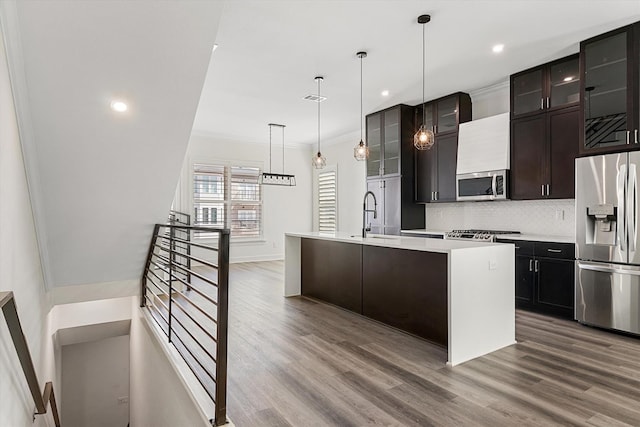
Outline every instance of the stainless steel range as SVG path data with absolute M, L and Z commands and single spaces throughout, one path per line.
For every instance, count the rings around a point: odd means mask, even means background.
M 454 230 L 445 234 L 445 239 L 456 240 L 471 240 L 487 242 L 493 242 L 496 240 L 496 236 L 500 235 L 511 234 L 521 234 L 517 231 L 486 230 L 468 229 L 470 230 Z

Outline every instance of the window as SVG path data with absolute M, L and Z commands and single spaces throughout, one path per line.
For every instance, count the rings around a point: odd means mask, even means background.
M 334 167 L 332 170 L 328 168 L 319 172 L 317 176 L 317 183 L 318 231 L 325 232 L 333 232 L 337 231 L 337 173 Z
M 252 167 L 227 166 L 194 164 L 193 179 L 194 225 L 210 226 L 231 229 L 231 237 L 260 237 L 262 233 L 262 225 L 261 216 L 262 208 L 261 189 L 258 181 L 261 169 Z M 210 237 L 209 233 L 197 233 L 196 237 Z

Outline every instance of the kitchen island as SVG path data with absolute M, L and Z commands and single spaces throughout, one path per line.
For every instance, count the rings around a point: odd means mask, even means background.
M 305 233 L 285 233 L 285 296 L 302 295 L 333 304 L 421 337 L 447 348 L 448 356 L 447 364 L 453 366 L 515 343 L 514 245 L 409 237 L 372 235 L 366 238 L 345 233 Z

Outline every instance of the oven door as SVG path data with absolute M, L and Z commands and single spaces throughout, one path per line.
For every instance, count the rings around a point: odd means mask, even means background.
M 457 201 L 497 200 L 507 198 L 507 190 L 508 186 L 506 169 L 505 170 L 497 171 L 463 174 L 457 175 L 456 183 Z

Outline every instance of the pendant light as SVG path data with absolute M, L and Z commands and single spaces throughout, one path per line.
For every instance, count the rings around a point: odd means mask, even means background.
M 320 104 L 322 100 L 320 90 L 320 84 L 323 80 L 323 76 L 318 76 L 314 79 L 317 83 L 317 90 L 318 102 L 317 100 L 318 108 L 318 144 L 317 142 L 318 151 L 312 162 L 314 167 L 317 169 L 323 169 L 326 165 L 326 158 L 321 154 L 320 145 Z
M 267 185 L 294 186 L 296 185 L 295 175 L 285 174 L 284 171 L 284 155 L 285 147 L 284 137 L 285 125 L 272 123 L 269 123 L 269 172 L 262 173 L 259 180 L 260 184 Z M 272 146 L 272 128 L 274 127 L 281 128 L 282 132 L 282 174 L 273 173 L 271 168 L 272 164 L 271 160 Z
M 423 118 L 422 124 L 414 136 L 414 145 L 417 150 L 429 150 L 434 144 L 434 132 L 426 127 L 425 89 L 425 24 L 431 21 L 430 15 L 422 15 L 417 18 L 417 22 L 423 26 L 423 35 L 422 58 L 422 102 Z
M 355 146 L 354 151 L 354 158 L 358 161 L 363 161 L 368 159 L 369 155 L 369 148 L 367 144 L 363 141 L 363 84 L 362 63 L 362 59 L 366 57 L 367 53 L 363 51 L 359 51 L 356 55 L 360 60 L 360 105 L 361 109 L 360 113 L 360 119 L 361 135 L 360 142 Z

